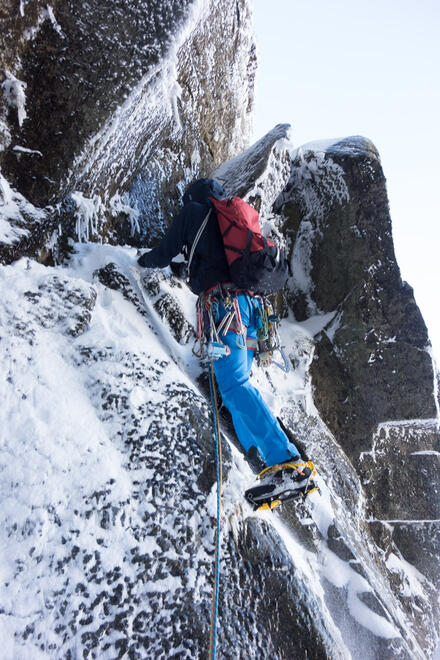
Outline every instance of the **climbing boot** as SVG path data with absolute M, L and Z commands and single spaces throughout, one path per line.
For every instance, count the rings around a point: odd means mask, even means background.
M 245 493 L 245 497 L 255 510 L 270 510 L 276 508 L 285 501 L 299 497 L 305 497 L 311 493 L 318 490 L 314 480 L 317 475 L 316 469 L 311 461 L 306 462 L 300 461 L 297 462 L 288 461 L 265 468 L 258 476 L 259 484 L 249 489 Z

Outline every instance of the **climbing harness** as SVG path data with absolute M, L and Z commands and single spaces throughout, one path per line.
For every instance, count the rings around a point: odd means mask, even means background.
M 255 295 L 239 290 L 228 284 L 214 286 L 212 290 L 199 295 L 196 306 L 196 341 L 192 352 L 200 358 L 206 357 L 211 361 L 230 355 L 230 348 L 221 339 L 231 330 L 236 333 L 236 345 L 240 348 L 254 351 L 258 365 L 266 368 L 272 363 L 286 372 L 290 372 L 290 362 L 282 347 L 278 331 L 280 320 L 279 315 L 274 314 L 272 306 L 269 300 L 263 296 Z M 249 296 L 257 328 L 257 339 L 247 337 L 247 328 L 243 325 L 238 298 L 241 293 Z M 277 350 L 282 358 L 282 364 L 274 360 L 274 354 Z M 224 312 L 222 318 L 220 311 Z
M 219 426 L 219 415 L 213 365 L 212 360 L 210 363 L 210 390 L 213 413 L 213 418 L 216 443 L 216 466 L 217 488 L 217 516 L 216 535 L 215 558 L 215 576 L 211 612 L 209 659 L 215 660 L 217 639 L 217 628 L 218 610 L 219 588 L 220 560 L 220 527 L 221 505 L 222 475 L 222 457 L 221 442 Z
M 221 341 L 220 335 L 225 335 L 230 330 L 237 332 L 237 346 L 246 350 L 246 329 L 243 325 L 237 298 L 237 292 L 226 285 L 218 285 L 210 291 L 200 294 L 196 304 L 196 341 L 192 352 L 200 358 L 207 357 L 210 361 L 215 360 L 230 354 L 230 348 Z M 218 322 L 221 306 L 226 312 L 222 319 Z M 238 339 L 239 334 L 242 338 L 242 343 Z

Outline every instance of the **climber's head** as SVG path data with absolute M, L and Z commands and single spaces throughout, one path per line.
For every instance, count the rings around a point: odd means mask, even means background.
M 216 199 L 225 199 L 227 196 L 223 188 L 219 182 L 213 179 L 202 178 L 197 180 L 191 184 L 189 186 L 185 192 L 183 198 L 183 203 L 185 204 L 189 202 L 196 202 L 203 203 L 207 201 L 210 196 Z

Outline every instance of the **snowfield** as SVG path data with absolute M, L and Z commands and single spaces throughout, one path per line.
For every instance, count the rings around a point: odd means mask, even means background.
M 149 647 L 150 658 L 181 653 L 181 657 L 195 657 L 204 644 L 185 635 L 185 620 L 199 616 L 201 640 L 207 639 L 212 581 L 216 492 L 212 480 L 204 478 L 214 446 L 209 403 L 200 388 L 201 364 L 192 353 L 192 335 L 177 329 L 191 327 L 195 297 L 166 271 L 150 273 L 143 283 L 134 249 L 78 243 L 68 265 L 48 268 L 26 258 L 0 269 L 1 383 L 1 537 L 0 626 L 4 658 L 69 657 L 68 653 L 107 658 Z M 380 586 L 380 577 L 365 547 L 365 578 L 326 546 L 329 529 L 341 515 L 348 497 L 361 518 L 363 503 L 354 476 L 341 487 L 341 452 L 316 412 L 307 368 L 313 356 L 313 334 L 332 323 L 332 314 L 298 325 L 292 317 L 282 323 L 281 336 L 295 367 L 289 375 L 273 367 L 269 374 L 255 367 L 253 377 L 272 409 L 300 429 L 321 475 L 321 495 L 311 495 L 306 508 L 298 509 L 296 519 L 318 539 L 318 552 L 307 549 L 278 514 L 253 513 L 241 495 L 255 478 L 232 442 L 226 455 L 228 477 L 223 489 L 222 589 L 225 596 L 241 569 L 237 547 L 246 519 L 260 525 L 272 524 L 280 546 L 286 549 L 292 578 L 304 602 L 318 614 L 318 624 L 331 641 L 336 657 L 352 657 L 346 638 L 352 624 L 341 624 L 328 597 L 327 582 L 346 592 L 347 615 L 378 638 L 399 639 L 406 619 L 389 587 Z M 425 578 L 395 554 L 388 568 L 399 575 L 409 594 L 423 594 Z M 250 630 L 221 631 L 223 647 L 243 643 Z M 382 592 L 383 614 L 371 610 L 358 596 L 375 592 Z M 352 548 L 362 543 L 362 532 L 350 513 L 342 524 L 354 534 Z M 173 318 L 167 320 L 161 313 L 160 296 L 174 299 Z M 249 625 L 259 640 L 258 622 Z M 180 313 L 187 324 L 173 324 Z

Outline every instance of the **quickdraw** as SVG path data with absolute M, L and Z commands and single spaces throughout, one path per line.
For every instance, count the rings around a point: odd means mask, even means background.
M 210 360 L 216 360 L 230 354 L 230 348 L 221 339 L 232 329 L 236 334 L 236 345 L 242 349 L 249 349 L 255 352 L 258 365 L 267 368 L 270 364 L 274 364 L 286 372 L 290 371 L 290 363 L 282 348 L 278 330 L 280 319 L 279 315 L 274 314 L 272 306 L 269 300 L 262 296 L 252 295 L 251 300 L 257 328 L 257 339 L 247 337 L 247 329 L 243 324 L 238 299 L 238 295 L 243 292 L 225 286 L 219 285 L 207 293 L 200 294 L 196 306 L 196 338 L 193 353 L 201 358 L 206 357 Z M 276 362 L 273 357 L 275 351 L 279 352 L 283 360 L 283 364 Z M 225 312 L 219 321 L 221 306 Z
M 274 313 L 272 305 L 266 297 L 260 297 L 261 302 L 257 309 L 257 346 L 256 353 L 257 363 L 265 368 L 273 364 L 286 372 L 290 372 L 290 363 L 282 347 L 278 331 L 278 326 L 280 322 L 280 316 Z M 283 360 L 283 364 L 276 362 L 273 357 L 275 350 L 279 352 Z
M 196 306 L 196 338 L 193 353 L 202 359 L 205 355 L 210 360 L 215 360 L 230 354 L 230 348 L 222 342 L 221 337 L 225 335 L 232 329 L 237 333 L 236 344 L 242 349 L 246 349 L 246 329 L 243 325 L 236 291 L 219 285 L 209 292 L 200 294 Z M 219 321 L 220 313 L 221 306 L 226 312 Z

